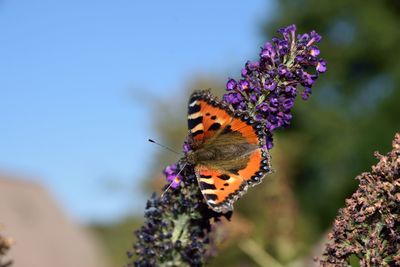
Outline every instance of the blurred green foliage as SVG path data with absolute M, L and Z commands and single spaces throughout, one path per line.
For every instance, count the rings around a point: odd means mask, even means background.
M 400 40 L 400 1 L 369 1 L 353 0 L 325 1 L 310 0 L 306 1 L 281 1 L 279 16 L 264 27 L 265 34 L 270 36 L 275 29 L 294 22 L 301 33 L 314 29 L 324 37 L 320 46 L 321 53 L 328 62 L 328 72 L 319 81 L 312 97 L 308 103 L 297 103 L 294 113 L 295 119 L 291 129 L 281 131 L 283 137 L 294 133 L 298 134 L 301 141 L 298 145 L 302 147 L 297 163 L 296 173 L 293 177 L 294 188 L 301 207 L 303 216 L 307 216 L 320 231 L 329 226 L 338 208 L 342 206 L 344 198 L 353 192 L 356 184 L 353 178 L 361 172 L 369 170 L 369 166 L 376 161 L 372 155 L 377 150 L 384 152 L 389 151 L 392 138 L 399 129 L 400 99 L 400 51 L 398 47 Z
M 263 25 L 264 40 L 269 40 L 278 28 L 295 23 L 300 33 L 315 30 L 324 37 L 320 46 L 322 57 L 328 61 L 328 72 L 318 80 L 311 98 L 306 102 L 298 100 L 295 106 L 292 126 L 279 132 L 275 137 L 275 146 L 272 150 L 274 174 L 266 178 L 262 184 L 250 190 L 235 206 L 236 210 L 231 223 L 225 225 L 230 228 L 224 236 L 216 258 L 207 266 L 257 266 L 255 256 L 244 247 L 245 240 L 253 240 L 265 253 L 283 264 L 294 266 L 308 265 L 298 259 L 315 256 L 315 247 L 320 245 L 339 208 L 344 205 L 344 200 L 354 192 L 357 184 L 354 178 L 357 174 L 369 170 L 371 165 L 376 162 L 372 153 L 377 150 L 385 153 L 390 150 L 391 141 L 400 124 L 400 52 L 399 48 L 400 38 L 400 2 L 395 0 L 368 1 L 356 0 L 321 1 L 315 0 L 291 1 L 278 1 L 278 12 Z M 225 77 L 218 80 L 207 79 L 203 77 L 192 84 L 181 98 L 159 104 L 156 108 L 162 110 L 155 120 L 155 126 L 161 136 L 160 142 L 179 149 L 186 136 L 186 97 L 195 89 L 213 88 L 214 92 L 221 92 L 224 86 Z M 114 226 L 109 229 L 102 227 L 96 228 L 110 250 L 110 255 L 120 255 L 130 248 L 133 238 L 130 234 L 137 224 L 129 223 Z M 168 152 L 160 151 L 152 174 L 155 178 L 161 167 L 176 161 Z M 114 266 L 121 266 L 118 256 Z M 261 44 L 254 44 L 255 49 Z
M 123 221 L 114 224 L 108 225 L 92 225 L 88 228 L 97 236 L 106 254 L 105 256 L 109 259 L 110 266 L 124 266 L 128 263 L 127 252 L 132 246 L 134 239 L 133 230 L 139 228 L 143 221 L 143 218 L 137 218 L 132 217 L 124 219 Z

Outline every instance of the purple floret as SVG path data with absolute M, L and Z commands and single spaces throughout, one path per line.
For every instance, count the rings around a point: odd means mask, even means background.
M 171 187 L 173 188 L 177 188 L 180 184 L 181 179 L 182 180 L 180 175 L 177 175 L 177 166 L 176 164 L 172 164 L 172 165 L 166 167 L 163 172 L 166 177 L 166 180 L 171 183 Z

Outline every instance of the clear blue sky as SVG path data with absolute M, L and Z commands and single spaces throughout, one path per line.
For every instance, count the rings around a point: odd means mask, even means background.
M 123 0 L 119 1 L 37 0 L 0 0 L 0 171 L 21 175 L 44 185 L 66 211 L 76 220 L 82 222 L 115 220 L 132 212 L 142 214 L 146 196 L 141 195 L 140 186 L 157 148 L 146 142 L 147 138 L 158 135 L 151 126 L 150 107 L 132 100 L 132 90 L 141 90 L 163 98 L 183 92 L 185 84 L 197 73 L 209 73 L 223 77 L 237 76 L 244 62 L 255 55 L 262 44 L 260 25 L 274 12 L 273 3 L 261 0 L 249 1 L 143 1 Z

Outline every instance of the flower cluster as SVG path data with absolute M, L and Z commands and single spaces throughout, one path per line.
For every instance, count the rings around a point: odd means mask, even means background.
M 393 150 L 385 156 L 380 155 L 376 153 L 379 163 L 372 167 L 372 172 L 360 174 L 357 178 L 360 182 L 359 187 L 352 197 L 346 200 L 346 207 L 340 210 L 329 236 L 332 242 L 327 245 L 321 263 L 322 266 L 348 266 L 351 257 L 355 258 L 359 261 L 358 266 L 400 266 L 400 133 L 397 133 L 393 142 Z
M 151 199 L 147 202 L 145 216 L 146 220 L 144 224 L 136 233 L 137 241 L 134 245 L 133 251 L 128 252 L 128 256 L 131 257 L 136 253 L 136 258 L 133 263 L 127 266 L 171 266 L 203 266 L 206 259 L 206 249 L 210 241 L 207 234 L 211 229 L 211 219 L 218 220 L 222 216 L 228 217 L 230 214 L 225 214 L 216 213 L 209 209 L 202 199 L 202 196 L 195 177 L 193 168 L 187 167 L 182 172 L 182 176 L 186 178 L 181 181 L 182 186 L 173 190 L 169 190 L 163 197 L 157 197 L 154 193 Z M 166 173 L 176 178 L 176 175 L 173 170 L 167 170 Z M 179 163 L 173 168 L 182 167 Z
M 267 42 L 261 50 L 258 61 L 252 62 L 247 62 L 241 73 L 241 80 L 229 79 L 226 85 L 227 92 L 224 96 L 224 100 L 232 105 L 235 110 L 246 110 L 258 120 L 264 122 L 268 137 L 267 142 L 267 148 L 272 149 L 272 132 L 279 128 L 288 126 L 292 118 L 291 110 L 293 106 L 297 93 L 297 86 L 302 84 L 303 88 L 301 95 L 304 100 L 308 99 L 311 93 L 311 89 L 317 78 L 320 73 L 324 73 L 327 69 L 325 61 L 319 57 L 320 51 L 315 44 L 321 41 L 321 36 L 314 31 L 310 33 L 296 36 L 296 28 L 294 24 L 277 31 L 283 35 L 283 39 L 273 38 L 272 42 Z

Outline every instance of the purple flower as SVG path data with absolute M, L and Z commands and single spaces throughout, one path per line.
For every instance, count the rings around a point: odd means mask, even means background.
M 226 85 L 226 87 L 227 91 L 231 91 L 235 89 L 237 84 L 235 80 L 233 79 L 229 79 Z
M 257 95 L 255 94 L 251 94 L 250 96 L 250 100 L 254 103 L 258 102 L 257 101 Z
M 279 104 L 279 102 L 277 98 L 275 97 L 271 97 L 270 101 L 270 105 L 273 107 L 277 107 Z
M 243 102 L 243 97 L 238 93 L 231 93 L 229 94 L 225 94 L 224 97 L 223 97 L 226 102 L 233 104 L 239 104 L 242 100 Z
M 267 135 L 266 140 L 266 145 L 265 145 L 268 150 L 270 150 L 273 146 L 273 139 L 272 135 Z
M 238 106 L 238 109 L 241 110 L 247 110 L 247 104 L 244 102 L 240 102 Z
M 284 113 L 282 114 L 282 118 L 284 121 L 285 125 L 289 125 L 292 119 L 292 114 L 290 113 Z
M 243 91 L 247 90 L 248 89 L 250 85 L 248 81 L 246 80 L 240 80 L 239 85 L 240 90 Z
M 281 76 L 285 76 L 289 71 L 289 69 L 284 65 L 279 65 L 278 70 L 279 75 Z
M 264 50 L 263 48 L 260 54 L 260 57 L 264 58 L 273 59 L 275 56 L 276 52 L 272 44 L 268 42 L 264 44 Z
M 293 107 L 294 103 L 294 99 L 290 98 L 286 98 L 288 99 L 285 99 L 282 101 L 282 105 L 285 110 L 289 110 Z
M 295 97 L 297 94 L 296 88 L 292 86 L 288 85 L 290 86 L 286 86 L 285 88 L 285 92 L 289 94 L 288 95 Z
M 250 70 L 257 70 L 259 67 L 259 63 L 258 61 L 252 62 L 248 61 L 247 64 L 247 68 Z
M 302 83 L 306 86 L 312 86 L 314 82 L 314 76 L 304 71 L 303 73 L 302 71 L 302 81 L 303 79 Z
M 269 107 L 267 103 L 262 103 L 258 105 L 257 105 L 256 109 L 263 112 L 267 112 L 269 109 Z
M 288 54 L 288 53 L 290 49 L 289 44 L 286 40 L 282 40 L 276 39 L 275 41 L 277 49 L 277 51 L 280 55 L 284 55 Z
M 309 34 L 307 33 L 301 35 L 299 34 L 297 37 L 299 42 L 307 42 L 310 38 Z
M 293 24 L 283 28 L 279 29 L 278 32 L 280 32 L 283 36 L 286 41 L 290 41 L 291 38 L 294 39 L 294 35 L 296 30 L 296 26 Z M 293 39 L 292 41 L 294 41 Z
M 304 100 L 308 99 L 311 93 L 311 89 L 320 74 L 327 70 L 326 61 L 320 58 L 320 50 L 316 44 L 320 42 L 321 36 L 314 31 L 303 34 L 298 34 L 296 39 L 296 25 L 291 25 L 278 31 L 284 38 L 273 37 L 272 42 L 266 42 L 261 49 L 259 56 L 259 60 L 253 62 L 247 61 L 242 71 L 240 80 L 229 79 L 227 85 L 227 92 L 224 96 L 224 100 L 238 110 L 247 110 L 254 114 L 254 118 L 265 125 L 265 133 L 270 137 L 266 142 L 268 149 L 272 148 L 272 134 L 276 129 L 288 126 L 292 119 L 291 111 L 294 105 L 299 85 L 305 87 L 301 92 L 301 96 Z
M 186 140 L 183 144 L 183 151 L 185 154 L 189 152 L 190 150 L 191 152 L 191 148 L 188 142 Z
M 243 68 L 241 72 L 241 76 L 244 78 L 246 78 L 248 73 L 247 68 Z
M 311 88 L 306 87 L 301 94 L 301 96 L 303 100 L 307 100 L 311 94 L 312 93 Z
M 172 165 L 166 167 L 163 172 L 166 177 L 166 180 L 171 183 L 171 187 L 173 188 L 177 188 L 179 186 L 182 179 L 183 178 L 179 175 L 177 175 L 177 166 L 176 164 L 172 164 Z
M 308 41 L 307 46 L 309 46 L 313 43 L 315 42 L 319 43 L 321 39 L 322 39 L 320 35 L 314 31 L 313 30 L 310 34 L 311 39 Z
M 316 69 L 319 73 L 324 73 L 327 69 L 326 65 L 326 61 L 322 60 L 319 60 L 317 64 Z
M 320 53 L 320 51 L 317 46 L 312 46 L 310 50 L 310 55 L 314 57 L 318 56 Z
M 264 88 L 270 91 L 274 91 L 276 89 L 277 83 L 275 81 L 271 81 L 271 82 L 265 84 Z

